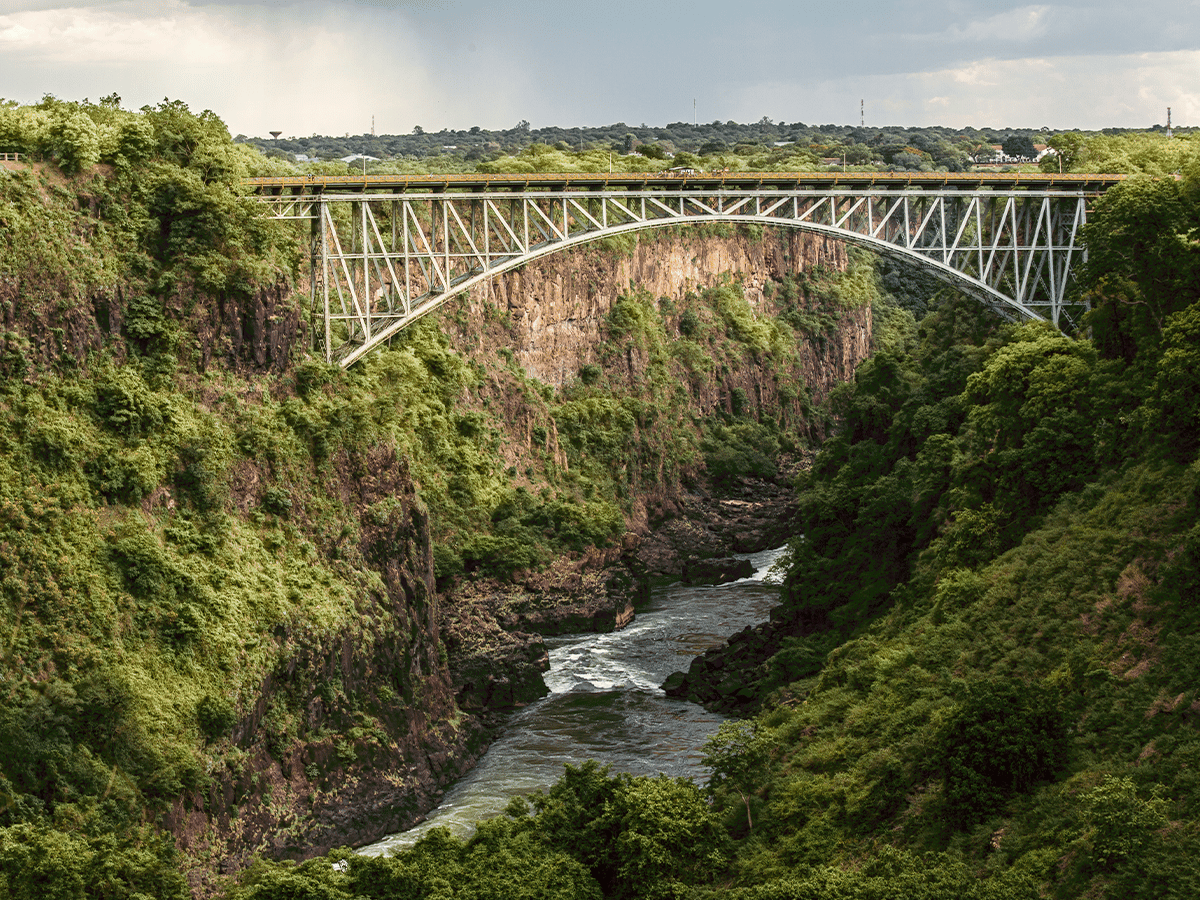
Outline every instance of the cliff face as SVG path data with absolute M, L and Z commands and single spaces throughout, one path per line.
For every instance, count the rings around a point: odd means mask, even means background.
M 741 347 L 736 358 L 712 356 L 702 377 L 679 371 L 675 377 L 687 387 L 681 398 L 647 397 L 644 384 L 651 365 L 647 346 L 625 343 L 617 355 L 607 342 L 610 315 L 621 297 L 641 291 L 656 299 L 665 316 L 667 341 L 677 340 L 684 333 L 680 311 L 693 306 L 690 295 L 734 281 L 758 320 L 781 313 L 785 301 L 779 284 L 787 277 L 822 270 L 826 273 L 844 272 L 850 264 L 844 243 L 790 229 L 768 229 L 758 234 L 716 236 L 697 230 L 645 232 L 628 253 L 589 245 L 541 259 L 480 286 L 443 307 L 441 324 L 460 351 L 486 365 L 498 355 L 510 355 L 529 376 L 560 389 L 578 384 L 583 367 L 602 365 L 613 387 L 662 406 L 684 407 L 691 417 L 764 413 L 775 417 L 781 425 L 819 437 L 821 424 L 810 421 L 809 411 L 822 402 L 836 385 L 848 380 L 871 349 L 872 315 L 870 306 L 846 308 L 794 293 L 789 302 L 822 326 L 798 334 L 799 350 L 782 369 L 773 358 Z M 485 388 L 484 402 L 504 409 L 506 438 L 501 448 L 507 466 L 520 472 L 546 452 L 560 470 L 568 465 L 553 418 L 531 416 L 528 405 L 511 401 L 521 390 L 502 374 Z M 629 483 L 633 500 L 626 524 L 639 533 L 680 511 L 681 480 L 697 473 L 661 473 Z M 712 345 L 700 342 L 700 352 L 718 353 Z
M 514 356 L 529 375 L 558 388 L 576 379 L 582 366 L 596 361 L 604 338 L 604 323 L 617 297 L 636 289 L 677 302 L 689 292 L 717 285 L 727 278 L 740 281 L 747 301 L 762 314 L 776 314 L 779 309 L 763 290 L 770 281 L 817 266 L 843 272 L 848 262 L 844 243 L 792 229 L 767 230 L 759 239 L 741 235 L 718 237 L 669 232 L 644 234 L 630 253 L 611 252 L 585 246 L 568 253 L 551 255 L 475 288 L 465 300 L 451 301 L 466 308 L 447 312 L 448 324 L 503 318 Z M 870 350 L 871 309 L 844 310 L 835 328 L 817 341 L 806 341 L 801 350 L 805 381 L 813 402 L 820 402 L 834 386 L 849 379 Z M 459 344 L 465 351 L 486 350 L 494 339 L 484 328 L 458 327 Z M 715 406 L 715 398 L 700 406 Z
M 360 623 L 333 635 L 316 633 L 308 623 L 280 625 L 270 637 L 279 645 L 279 661 L 233 729 L 233 742 L 204 792 L 185 795 L 175 802 L 165 823 L 193 863 L 193 884 L 201 893 L 216 872 L 235 872 L 259 854 L 277 858 L 305 858 L 337 846 L 362 844 L 410 826 L 440 798 L 441 789 L 464 773 L 486 746 L 478 723 L 459 714 L 441 645 L 427 515 L 418 502 L 405 465 L 389 449 L 377 448 L 361 454 L 341 454 L 334 460 L 343 503 L 356 512 L 362 525 L 358 549 L 364 562 L 379 576 L 377 588 L 359 599 Z
M 682 336 L 678 311 L 694 306 L 687 295 L 736 280 L 755 315 L 762 319 L 780 314 L 783 300 L 777 286 L 786 276 L 816 268 L 842 273 L 849 263 L 843 244 L 796 231 L 778 230 L 756 237 L 667 232 L 646 236 L 627 254 L 590 246 L 547 257 L 491 281 L 445 306 L 440 322 L 460 351 L 473 358 L 490 374 L 479 396 L 465 399 L 500 413 L 503 460 L 517 480 L 540 462 L 565 472 L 571 465 L 551 409 L 526 402 L 528 388 L 494 360 L 509 355 L 528 375 L 572 397 L 585 367 L 601 367 L 614 394 L 642 398 L 661 409 L 678 401 L 692 418 L 734 413 L 733 398 L 742 397 L 750 412 L 759 409 L 795 429 L 803 395 L 819 404 L 836 385 L 848 380 L 871 349 L 871 307 L 827 309 L 814 300 L 799 301 L 827 324 L 817 334 L 803 336 L 798 355 L 779 370 L 776 356 L 742 350 L 740 356 L 714 358 L 709 375 L 693 380 L 669 398 L 646 395 L 644 382 L 652 365 L 647 345 L 634 341 L 608 347 L 610 313 L 621 296 L 643 292 L 659 300 L 668 341 Z M 561 592 L 517 577 L 512 584 L 476 583 L 461 586 L 443 598 L 443 623 L 461 705 L 475 709 L 499 708 L 538 697 L 543 644 L 530 632 L 553 633 L 564 620 L 577 628 L 600 627 L 575 614 L 588 591 Z M 692 497 L 685 484 L 694 475 L 676 470 L 647 478 L 631 460 L 626 478 L 625 525 L 644 539 L 627 534 L 629 572 L 677 575 L 689 557 L 762 549 L 787 539 L 787 487 L 761 483 L 756 490 L 773 494 L 768 504 L 729 499 L 715 522 L 706 498 Z M 584 557 L 571 563 L 576 580 L 593 583 L 607 599 L 589 598 L 599 608 L 618 607 L 617 628 L 632 616 L 633 604 L 602 583 L 601 568 Z M 728 353 L 705 342 L 712 354 Z M 650 538 L 648 531 L 670 519 Z
M 136 308 L 141 298 L 132 298 L 126 286 L 98 289 L 85 298 L 56 295 L 55 291 L 36 278 L 0 281 L 0 375 L 20 374 L 26 370 L 60 367 L 66 357 L 81 365 L 93 351 L 106 350 L 118 363 L 128 358 L 128 341 L 137 341 L 140 331 Z M 184 290 L 172 294 L 163 305 L 165 315 L 183 326 L 178 354 L 201 371 L 216 367 L 247 374 L 282 372 L 290 365 L 295 349 L 304 345 L 305 333 L 299 296 L 282 280 L 246 295 L 228 294 L 206 295 Z M 40 295 L 46 298 L 41 302 L 29 302 Z

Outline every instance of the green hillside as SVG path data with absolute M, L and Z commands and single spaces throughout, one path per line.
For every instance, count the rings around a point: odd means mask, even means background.
M 33 107 L 0 106 L 0 148 L 33 160 L 0 169 L 0 891 L 15 898 L 180 897 L 225 890 L 231 898 L 617 897 L 878 898 L 1192 897 L 1200 893 L 1200 706 L 1196 610 L 1200 586 L 1200 164 L 1156 138 L 1097 139 L 1093 158 L 1182 177 L 1130 179 L 1098 202 L 1085 233 L 1090 255 L 1078 286 L 1093 305 L 1087 338 L 1002 322 L 961 297 L 923 295 L 892 268 L 857 256 L 846 276 L 815 272 L 771 286 L 779 315 L 754 317 L 735 281 L 689 296 L 681 309 L 636 291 L 614 303 L 598 362 L 559 392 L 533 381 L 502 353 L 481 362 L 454 352 L 444 320 L 423 323 L 351 373 L 309 359 L 297 234 L 260 217 L 237 183 L 272 164 L 231 138 L 218 118 L 171 102 L 141 111 L 48 99 Z M 818 433 L 803 390 L 780 390 L 763 401 L 730 392 L 728 407 L 700 417 L 687 405 L 742 370 L 796 370 L 799 341 L 820 339 L 833 320 L 825 310 L 872 306 L 879 350 L 829 403 L 835 430 L 799 484 L 803 535 L 791 544 L 772 656 L 744 667 L 748 716 L 709 745 L 710 784 L 632 777 L 584 765 L 463 842 L 438 831 L 397 859 L 358 859 L 341 850 L 300 864 L 262 861 L 225 883 L 250 854 L 297 859 L 380 825 L 334 826 L 352 793 L 404 771 L 407 820 L 468 765 L 483 741 L 478 724 L 457 708 L 437 627 L 435 590 L 463 577 L 500 577 L 615 538 L 645 486 L 775 475 L 775 459 Z M 517 470 L 499 455 L 513 403 L 541 432 Z M 639 380 L 621 367 L 633 350 L 648 362 Z M 553 430 L 566 466 L 548 451 Z
M 1092 257 L 1079 285 L 1093 304 L 1091 339 L 1065 337 L 1044 325 L 1006 325 L 960 299 L 942 298 L 908 338 L 875 355 L 831 404 L 841 425 L 801 484 L 803 536 L 792 543 L 780 613 L 788 634 L 775 654 L 743 676 L 757 686 L 758 715 L 724 727 L 707 751 L 714 774 L 706 789 L 667 779 L 628 778 L 585 765 L 463 842 L 437 832 L 393 860 L 313 860 L 297 869 L 260 867 L 233 897 L 282 897 L 302 883 L 322 897 L 605 896 L 609 897 L 886 898 L 1194 897 L 1200 889 L 1200 693 L 1200 461 L 1200 172 L 1193 161 L 1183 180 L 1134 180 L 1098 202 L 1086 234 Z

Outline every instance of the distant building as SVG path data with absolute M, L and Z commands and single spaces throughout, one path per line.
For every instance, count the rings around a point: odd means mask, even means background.
M 343 157 L 340 160 L 348 164 L 356 162 L 366 161 L 368 162 L 379 161 L 379 158 L 363 154 L 355 154 Z

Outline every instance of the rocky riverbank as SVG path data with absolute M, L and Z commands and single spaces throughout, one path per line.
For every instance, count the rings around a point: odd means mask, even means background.
M 730 555 L 756 552 L 783 545 L 795 532 L 796 509 L 791 485 L 793 477 L 810 463 L 807 455 L 781 461 L 779 475 L 773 480 L 743 479 L 731 490 L 719 495 L 699 488 L 679 496 L 668 511 L 670 517 L 658 523 L 641 541 L 637 555 L 651 577 L 661 581 L 681 580 L 688 584 L 717 583 L 727 579 L 736 562 Z
M 753 713 L 761 702 L 762 693 L 758 686 L 764 674 L 763 667 L 772 656 L 782 648 L 785 638 L 802 633 L 801 624 L 792 617 L 783 615 L 777 606 L 770 621 L 746 628 L 729 637 L 726 643 L 694 658 L 687 672 L 675 672 L 661 685 L 668 696 L 693 701 L 711 710 L 730 715 L 745 715 Z
M 452 681 L 459 708 L 489 720 L 544 696 L 548 691 L 541 675 L 550 666 L 543 636 L 573 632 L 619 630 L 632 620 L 636 607 L 649 599 L 649 584 L 644 566 L 637 557 L 638 536 L 629 532 L 620 545 L 560 558 L 544 571 L 519 573 L 510 583 L 491 579 L 459 582 L 443 597 L 440 628 L 447 652 Z
M 789 476 L 775 482 L 748 480 L 738 485 L 731 496 L 718 497 L 701 489 L 679 497 L 674 516 L 646 535 L 627 533 L 619 546 L 560 558 L 544 571 L 519 573 L 509 583 L 490 579 L 460 582 L 449 589 L 441 605 L 440 631 L 447 653 L 453 688 L 460 708 L 495 726 L 510 712 L 547 694 L 542 674 L 550 667 L 544 636 L 569 633 L 613 631 L 625 627 L 649 597 L 652 582 L 723 583 L 750 575 L 752 568 L 747 560 L 734 558 L 730 553 L 751 553 L 781 545 L 790 537 L 795 511 Z M 790 476 L 802 463 L 798 459 L 786 468 Z

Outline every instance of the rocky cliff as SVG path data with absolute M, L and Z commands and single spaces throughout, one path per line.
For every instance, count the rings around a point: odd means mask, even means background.
M 490 366 L 498 355 L 513 359 L 527 375 L 569 396 L 585 367 L 603 368 L 613 390 L 635 396 L 649 363 L 645 346 L 628 346 L 612 353 L 609 318 L 619 297 L 637 292 L 659 298 L 659 310 L 687 309 L 689 295 L 735 281 L 756 315 L 765 319 L 781 312 L 780 281 L 802 271 L 845 272 L 848 261 L 844 244 L 788 229 L 753 235 L 667 232 L 647 235 L 630 248 L 587 247 L 545 258 L 481 286 L 444 308 L 440 321 L 459 349 L 491 374 L 479 397 L 466 399 L 502 413 L 505 460 L 515 475 L 540 458 L 562 471 L 570 467 L 550 410 L 526 402 L 527 389 L 506 368 Z M 634 613 L 628 585 L 612 589 L 611 560 L 584 557 L 559 561 L 579 584 L 570 590 L 548 589 L 545 576 L 521 573 L 509 583 L 473 582 L 451 588 L 443 601 L 443 624 L 460 704 L 475 710 L 500 709 L 532 700 L 543 691 L 544 647 L 538 635 L 560 630 L 621 627 Z M 690 476 L 642 480 L 631 474 L 623 568 L 644 585 L 648 576 L 678 577 L 686 570 L 702 572 L 699 559 L 778 546 L 790 536 L 790 491 L 784 479 L 745 485 L 745 497 L 713 500 L 699 471 L 695 481 Z M 819 404 L 871 352 L 871 307 L 824 309 L 818 299 L 800 298 L 804 306 L 824 312 L 826 327 L 802 337 L 797 366 L 782 375 L 804 381 L 799 393 Z M 719 361 L 714 377 L 688 385 L 688 413 L 698 419 L 731 412 L 731 398 L 739 393 L 758 411 L 787 409 L 779 371 L 751 352 L 740 358 Z M 667 317 L 678 339 L 679 315 Z M 603 610 L 602 624 L 590 623 L 596 609 Z
M 480 323 L 501 321 L 515 358 L 530 376 L 559 388 L 575 379 L 583 365 L 597 362 L 605 336 L 604 321 L 617 297 L 636 289 L 677 302 L 689 293 L 732 279 L 740 282 L 746 299 L 763 315 L 779 312 L 764 288 L 789 274 L 817 268 L 844 272 L 848 262 L 845 244 L 819 235 L 788 229 L 770 229 L 755 235 L 715 236 L 698 230 L 648 232 L 628 251 L 589 246 L 542 259 L 476 287 L 465 300 L 454 300 L 445 317 L 450 327 L 457 331 L 460 347 L 468 352 L 494 350 L 497 330 L 479 327 Z M 842 311 L 837 326 L 819 340 L 806 342 L 802 348 L 805 381 L 813 401 L 820 402 L 834 386 L 847 380 L 870 351 L 871 310 L 867 307 Z
M 362 844 L 408 827 L 437 802 L 443 788 L 466 771 L 487 746 L 479 723 L 459 713 L 440 635 L 427 515 L 417 500 L 405 464 L 385 447 L 358 454 L 340 454 L 334 461 L 342 501 L 363 523 L 357 548 L 365 565 L 378 575 L 377 587 L 358 600 L 359 623 L 332 635 L 303 622 L 279 625 L 270 637 L 279 646 L 277 664 L 243 706 L 244 714 L 232 727 L 232 745 L 222 752 L 205 791 L 186 794 L 174 804 L 164 823 L 193 863 L 193 883 L 201 892 L 215 873 L 237 871 L 259 854 L 277 858 L 305 858 L 337 846 Z
M 620 297 L 636 292 L 655 297 L 666 318 L 667 340 L 679 340 L 683 327 L 681 310 L 690 308 L 696 292 L 735 282 L 757 318 L 777 316 L 784 302 L 781 281 L 815 271 L 836 277 L 850 265 L 845 245 L 818 235 L 787 229 L 717 235 L 698 229 L 651 232 L 629 247 L 613 249 L 598 245 L 546 257 L 485 284 L 442 308 L 441 323 L 461 352 L 476 359 L 485 370 L 497 354 L 508 355 L 531 377 L 561 390 L 578 384 L 585 367 L 604 366 L 613 389 L 635 395 L 642 391 L 650 362 L 647 347 L 627 343 L 614 354 L 608 319 Z M 649 397 L 651 403 L 685 404 L 687 413 L 695 419 L 724 415 L 774 416 L 783 425 L 819 439 L 824 421 L 812 414 L 835 386 L 851 379 L 856 366 L 870 354 L 873 322 L 870 304 L 850 307 L 802 293 L 789 301 L 819 325 L 797 333 L 798 350 L 781 371 L 776 358 L 740 347 L 734 357 L 713 358 L 704 377 L 687 378 L 687 392 L 678 401 Z M 506 435 L 501 448 L 510 471 L 521 472 L 545 450 L 559 469 L 568 467 L 554 419 L 511 399 L 523 390 L 503 371 L 483 391 L 484 402 L 503 409 Z M 698 470 L 635 480 L 627 526 L 641 534 L 682 512 L 682 482 L 704 474 Z M 709 344 L 699 352 L 719 352 Z M 748 409 L 736 409 L 740 397 Z
M 755 315 L 767 318 L 778 310 L 770 285 L 802 267 L 844 268 L 842 246 L 798 233 L 653 233 L 624 248 L 585 248 L 542 260 L 484 286 L 440 315 L 442 327 L 485 377 L 448 377 L 449 357 L 428 350 L 380 393 L 312 361 L 298 364 L 305 331 L 302 297 L 273 269 L 201 291 L 194 271 L 165 251 L 155 280 L 100 262 L 134 258 L 137 244 L 81 246 L 51 264 L 24 251 L 33 246 L 75 247 L 68 235 L 95 229 L 88 185 L 80 183 L 43 209 L 33 177 L 12 200 L 30 224 L 0 256 L 0 416 L 6 433 L 0 543 L 24 548 L 7 613 L 20 622 L 26 655 L 7 653 L 5 675 L 25 692 L 0 700 L 3 722 L 19 722 L 43 700 L 71 716 L 93 715 L 71 692 L 109 684 L 128 721 L 112 729 L 12 730 L 7 736 L 36 736 L 48 759 L 73 758 L 107 774 L 64 789 L 48 780 L 54 766 L 0 755 L 0 773 L 66 823 L 82 809 L 64 801 L 74 790 L 91 799 L 91 834 L 144 821 L 159 823 L 184 851 L 198 895 L 255 856 L 303 857 L 336 845 L 363 843 L 412 824 L 484 749 L 487 714 L 538 695 L 543 633 L 624 625 L 646 587 L 635 534 L 682 510 L 683 483 L 700 470 L 698 418 L 718 413 L 750 424 L 767 407 L 794 417 L 852 372 L 870 344 L 871 310 L 840 308 L 824 316 L 782 374 L 725 333 L 710 309 L 712 343 L 691 342 L 696 353 L 721 354 L 682 392 L 638 399 L 635 391 L 652 364 L 678 375 L 682 362 L 655 363 L 645 346 L 615 341 L 610 316 L 626 294 L 654 297 L 657 334 L 674 342 L 691 293 L 735 281 Z M 571 554 L 546 569 L 438 596 L 430 543 L 453 533 L 432 534 L 436 500 L 459 503 L 463 533 L 487 529 L 495 500 L 519 483 L 548 518 L 527 529 L 536 538 L 564 523 L 580 527 Z M 585 369 L 601 364 L 612 384 L 608 398 L 580 397 L 574 420 L 560 417 Z M 410 427 L 427 429 L 405 446 L 395 426 L 431 385 L 439 406 Z M 590 413 L 623 415 L 609 449 L 580 450 L 592 437 Z M 588 551 L 597 527 L 588 501 L 613 510 L 612 548 Z M 415 485 L 398 445 L 423 464 L 428 483 Z M 739 511 L 731 535 L 770 532 Z M 683 434 L 691 456 L 668 460 L 669 443 Z M 470 460 L 482 489 L 460 478 L 462 459 Z M 441 499 L 430 486 L 438 477 L 448 484 Z M 42 227 L 62 218 L 61 235 Z

